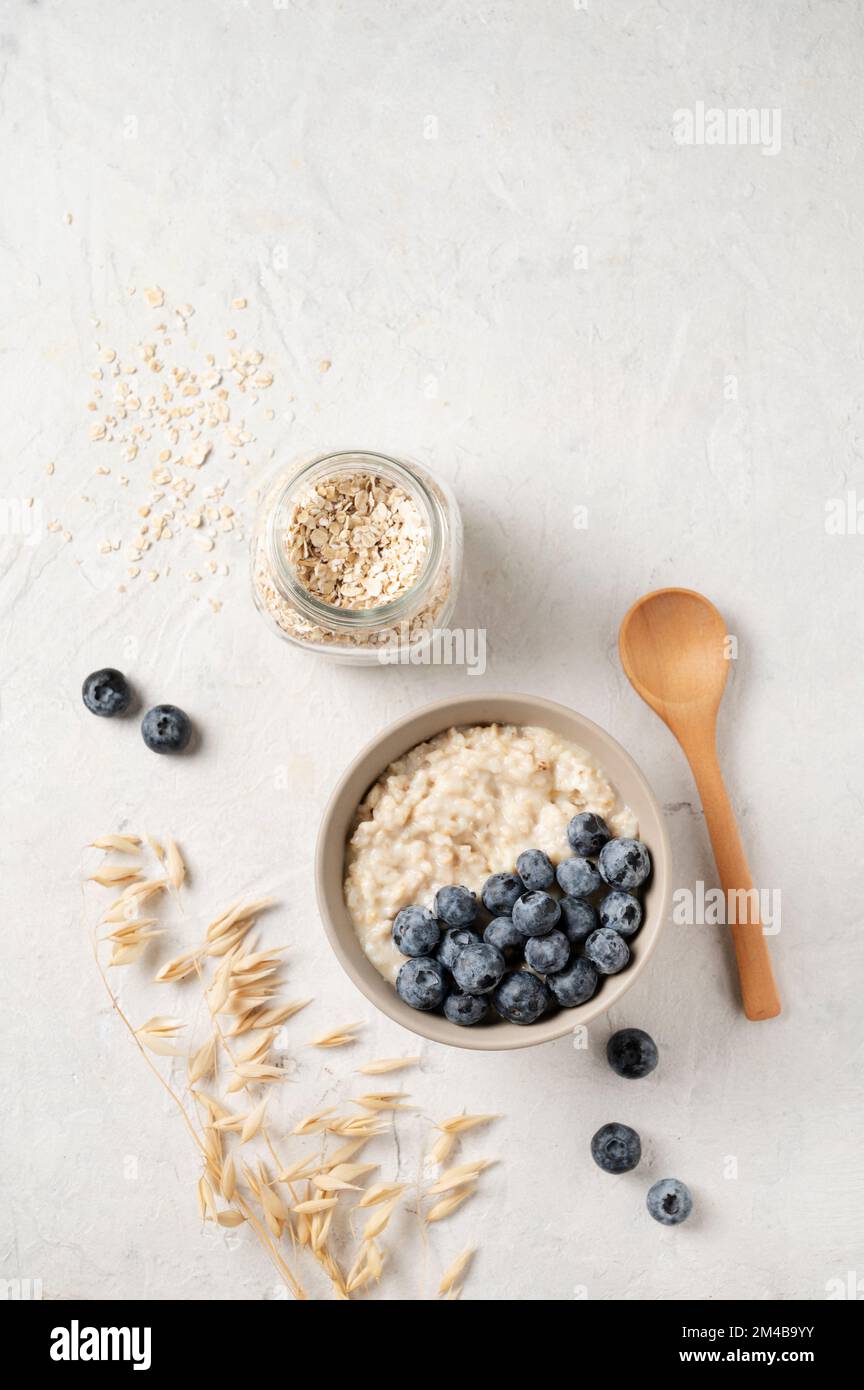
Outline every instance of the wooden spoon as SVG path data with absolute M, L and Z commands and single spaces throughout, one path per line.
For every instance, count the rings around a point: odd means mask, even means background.
M 727 903 L 748 904 L 744 922 L 731 924 L 746 1017 L 761 1021 L 778 1015 L 782 1011 L 754 894 L 730 900 L 729 893 L 754 889 L 734 814 L 722 777 L 716 750 L 716 717 L 728 675 L 727 628 L 719 612 L 705 597 L 689 589 L 671 588 L 651 592 L 637 601 L 624 617 L 619 634 L 619 649 L 624 670 L 637 692 L 671 729 L 687 757 L 701 798 L 717 866 Z

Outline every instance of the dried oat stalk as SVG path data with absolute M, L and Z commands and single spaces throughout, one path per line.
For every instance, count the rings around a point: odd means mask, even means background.
M 298 1271 L 298 1259 L 311 1258 L 328 1277 L 334 1298 L 348 1300 L 381 1280 L 387 1256 L 379 1238 L 392 1238 L 397 1211 L 417 1209 L 428 1227 L 446 1220 L 473 1194 L 492 1159 L 468 1159 L 450 1168 L 412 1199 L 411 1184 L 385 1178 L 366 1186 L 379 1163 L 357 1157 L 368 1144 L 390 1131 L 396 1119 L 411 1112 L 405 1091 L 381 1090 L 316 1106 L 280 1137 L 274 1132 L 272 1087 L 288 1075 L 274 1050 L 281 1028 L 311 1000 L 284 998 L 284 948 L 261 949 L 250 935 L 260 914 L 274 905 L 271 898 L 236 903 L 212 920 L 201 940 L 168 957 L 157 970 L 153 984 L 185 991 L 196 985 L 207 1008 L 189 1014 L 209 1023 L 191 1028 L 192 1044 L 183 1044 L 187 1024 L 173 1015 L 157 1013 L 135 1028 L 125 1016 L 99 960 L 99 942 L 93 937 L 98 967 L 118 1015 L 134 1037 L 151 1068 L 178 1107 L 202 1160 L 197 1196 L 201 1219 L 231 1230 L 247 1225 L 296 1299 L 308 1297 Z M 169 902 L 164 890 L 170 886 L 175 896 L 186 878 L 184 862 L 173 839 L 106 834 L 92 842 L 102 852 L 153 854 L 163 873 L 150 879 L 143 865 L 104 866 L 90 877 L 103 887 L 126 886 L 103 915 L 101 943 L 110 949 L 110 965 L 132 964 L 154 939 L 170 931 L 156 915 L 141 916 L 143 903 Z M 461 1136 L 495 1117 L 465 1114 L 440 1122 L 432 1157 L 442 1164 Z M 435 1295 L 443 1299 L 459 1298 L 474 1250 L 469 1247 L 446 1268 Z M 359 1022 L 320 1033 L 308 1047 L 331 1049 L 358 1042 Z M 355 1075 L 378 1076 L 416 1065 L 419 1056 L 373 1059 L 355 1069 Z M 185 1090 L 180 1094 L 152 1059 L 185 1057 Z M 305 1152 L 286 1154 L 286 1147 L 303 1147 Z

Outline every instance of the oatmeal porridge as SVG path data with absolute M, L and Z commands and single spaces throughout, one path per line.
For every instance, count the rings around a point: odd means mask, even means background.
M 359 805 L 346 853 L 345 900 L 365 953 L 379 972 L 392 983 L 405 960 L 390 938 L 396 912 L 413 903 L 429 907 L 442 884 L 461 883 L 478 894 L 491 873 L 512 871 L 519 853 L 529 846 L 546 851 L 555 865 L 570 854 L 566 828 L 572 816 L 587 810 L 603 817 L 615 837 L 636 837 L 639 828 L 631 809 L 623 805 L 603 772 L 584 749 L 546 728 L 485 725 L 450 729 L 417 746 L 390 765 Z

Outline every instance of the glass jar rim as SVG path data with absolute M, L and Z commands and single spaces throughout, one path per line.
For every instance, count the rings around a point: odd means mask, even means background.
M 319 455 L 301 465 L 267 499 L 268 512 L 265 536 L 267 556 L 273 578 L 285 598 L 294 603 L 303 617 L 318 626 L 349 631 L 359 628 L 387 627 L 399 622 L 430 589 L 438 569 L 443 548 L 443 531 L 438 503 L 423 478 L 407 460 L 364 449 L 345 449 Z M 309 593 L 300 581 L 280 540 L 281 529 L 276 522 L 289 497 L 318 473 L 324 478 L 355 470 L 359 467 L 371 473 L 394 477 L 422 505 L 429 534 L 429 543 L 420 573 L 414 583 L 403 593 L 386 603 L 360 609 L 332 606 Z

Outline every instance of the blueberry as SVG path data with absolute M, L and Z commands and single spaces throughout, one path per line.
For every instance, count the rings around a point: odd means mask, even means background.
M 449 928 L 444 933 L 436 953 L 437 959 L 451 972 L 457 956 L 465 947 L 477 943 L 478 939 L 474 932 L 466 928 Z
M 477 915 L 478 907 L 476 895 L 467 888 L 461 885 L 445 886 L 437 892 L 435 900 L 435 911 L 438 918 L 448 927 L 465 927 L 470 925 Z
M 649 1190 L 646 1201 L 647 1208 L 652 1218 L 665 1225 L 675 1225 L 685 1221 L 692 1211 L 692 1196 L 686 1185 L 677 1179 L 668 1178 L 657 1181 Z
M 191 736 L 192 728 L 191 722 L 183 710 L 170 704 L 163 704 L 151 708 L 144 716 L 141 727 L 142 736 L 146 745 L 150 750 L 160 754 L 179 752 L 186 748 Z
M 482 900 L 484 905 L 493 916 L 509 916 L 516 901 L 524 892 L 523 884 L 517 875 L 508 873 L 495 873 L 488 878 L 482 890 Z
M 558 902 L 561 914 L 560 925 L 573 946 L 582 944 L 599 926 L 599 919 L 595 908 L 587 902 L 576 898 L 564 897 Z
M 549 996 L 545 985 L 537 976 L 525 971 L 517 971 L 506 974 L 492 995 L 492 1006 L 506 1021 L 521 1025 L 529 1025 L 537 1021 L 549 1005 Z
M 638 887 L 646 881 L 651 871 L 651 861 L 648 851 L 642 842 L 631 839 L 615 839 L 608 842 L 600 853 L 598 867 L 603 878 L 611 887 L 628 890 Z
M 484 996 L 455 992 L 448 995 L 444 1003 L 444 1013 L 447 1019 L 453 1023 L 462 1026 L 472 1026 L 486 1019 L 489 1012 L 488 1000 Z
M 412 1008 L 427 1011 L 437 1008 L 442 1002 L 447 990 L 444 968 L 437 960 L 431 957 L 409 959 L 400 968 L 396 982 L 396 990 L 402 1000 Z
M 560 917 L 560 907 L 558 901 L 545 892 L 537 891 L 524 894 L 518 899 L 512 910 L 512 921 L 523 936 L 532 937 L 543 935 L 555 927 Z
M 392 925 L 392 938 L 399 951 L 404 955 L 411 957 L 419 957 L 429 955 L 440 942 L 440 928 L 432 912 L 427 908 L 419 906 L 410 906 L 402 909 L 397 915 Z
M 639 1079 L 648 1075 L 655 1069 L 658 1063 L 658 1051 L 654 1040 L 643 1030 L 636 1028 L 624 1028 L 612 1034 L 607 1041 L 607 1059 L 611 1067 L 619 1076 L 630 1079 Z
M 630 957 L 629 948 L 621 936 L 610 928 L 601 927 L 588 938 L 585 944 L 585 954 L 600 973 L 606 975 L 618 973 L 627 965 Z
M 603 1126 L 596 1132 L 591 1141 L 591 1151 L 593 1159 L 603 1171 L 614 1174 L 618 1174 L 630 1171 L 636 1167 L 641 1157 L 641 1141 L 636 1131 L 626 1125 L 618 1123 L 610 1123 Z
M 592 963 L 583 957 L 578 957 L 571 960 L 570 964 L 560 971 L 549 976 L 548 985 L 556 1002 L 562 1007 L 569 1008 L 576 1007 L 588 1001 L 595 993 L 598 982 L 598 974 Z
M 94 714 L 105 717 L 110 717 L 125 713 L 131 703 L 132 691 L 124 675 L 118 670 L 111 668 L 105 668 L 89 674 L 82 686 L 82 697 L 87 708 Z
M 481 994 L 492 990 L 500 981 L 506 968 L 503 955 L 493 946 L 484 942 L 478 942 L 464 948 L 458 955 L 453 966 L 453 976 L 460 989 L 466 993 Z
M 570 955 L 570 944 L 565 932 L 555 929 L 541 937 L 530 937 L 525 946 L 525 958 L 528 965 L 534 970 L 544 975 L 555 973 L 565 967 Z
M 597 868 L 584 857 L 575 855 L 570 858 L 562 860 L 559 864 L 556 873 L 558 884 L 566 895 L 576 898 L 587 898 L 597 891 L 603 884 Z
M 555 874 L 555 870 L 547 854 L 543 850 L 531 849 L 522 852 L 518 857 L 516 864 L 516 869 L 526 890 L 545 890 L 553 885 Z
M 611 837 L 611 833 L 603 818 L 593 813 L 585 812 L 575 816 L 570 820 L 567 830 L 568 842 L 575 853 L 584 856 L 596 856 Z
M 601 925 L 617 931 L 623 937 L 633 936 L 641 924 L 643 915 L 642 905 L 637 897 L 624 891 L 616 889 L 605 896 L 599 906 L 599 916 Z
M 514 963 L 521 960 L 525 945 L 525 939 L 522 934 L 515 926 L 510 917 L 497 917 L 487 925 L 483 933 L 483 940 L 500 951 L 508 963 Z

